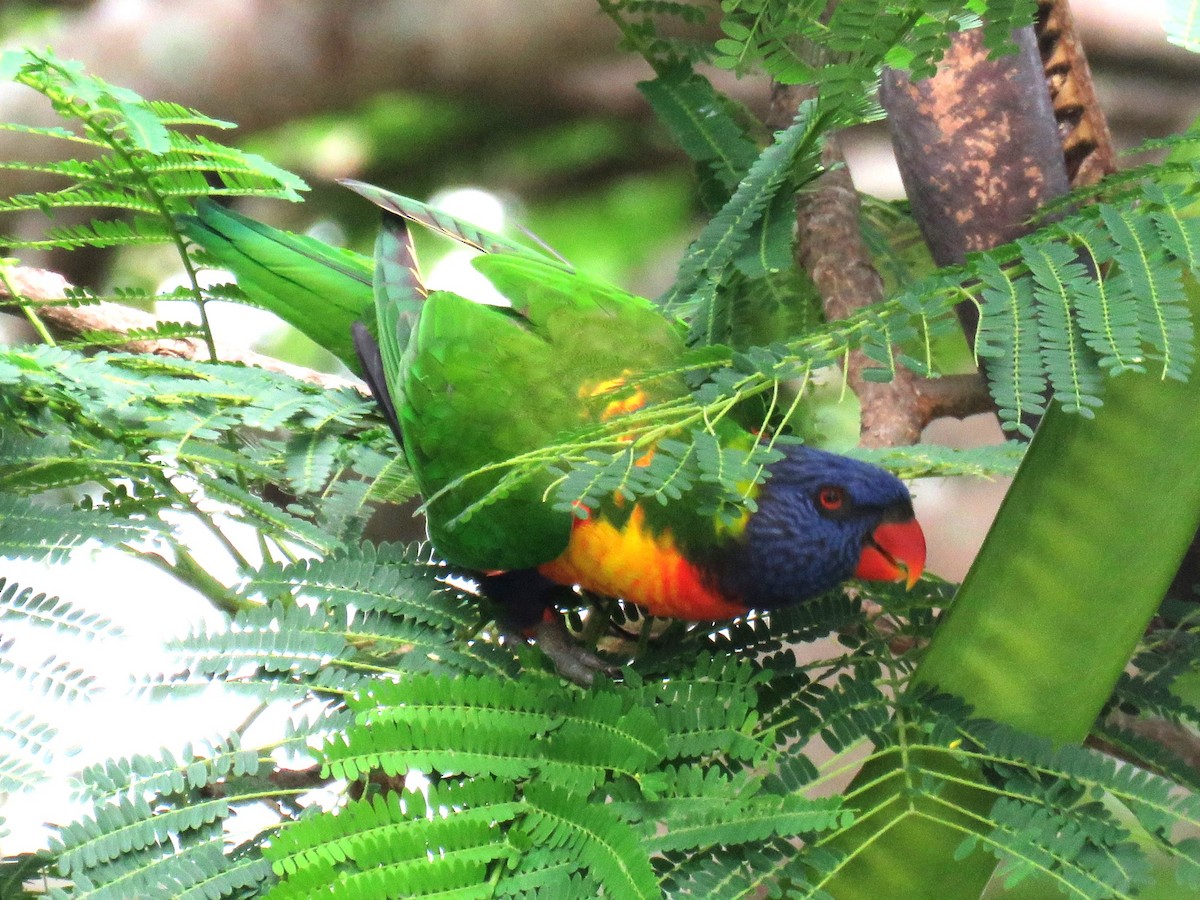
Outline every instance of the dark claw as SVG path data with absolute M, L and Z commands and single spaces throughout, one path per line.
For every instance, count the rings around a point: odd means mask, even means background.
M 608 663 L 595 654 L 578 644 L 568 631 L 560 616 L 555 615 L 546 618 L 533 629 L 535 641 L 551 660 L 561 676 L 585 688 L 591 685 L 597 673 L 602 673 L 611 678 L 619 675 L 620 669 Z

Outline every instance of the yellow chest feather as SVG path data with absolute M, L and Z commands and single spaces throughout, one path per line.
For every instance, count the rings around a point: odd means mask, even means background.
M 745 613 L 746 607 L 721 595 L 703 572 L 684 558 L 669 533 L 652 534 L 645 526 L 644 510 L 637 504 L 624 524 L 619 527 L 602 518 L 576 519 L 567 549 L 556 559 L 539 567 L 543 575 L 561 584 L 576 584 L 601 594 L 622 598 L 644 608 L 650 615 L 699 621 L 727 619 Z

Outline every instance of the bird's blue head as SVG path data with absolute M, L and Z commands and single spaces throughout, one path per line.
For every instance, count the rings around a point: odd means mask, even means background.
M 723 590 L 739 598 L 750 608 L 767 609 L 805 600 L 828 591 L 851 576 L 892 581 L 904 579 L 911 588 L 922 572 L 925 559 L 925 538 L 914 516 L 910 494 L 904 484 L 890 472 L 862 461 L 806 447 L 791 447 L 784 458 L 770 465 L 770 477 L 757 497 L 758 510 L 749 516 L 744 532 L 722 565 L 719 577 Z

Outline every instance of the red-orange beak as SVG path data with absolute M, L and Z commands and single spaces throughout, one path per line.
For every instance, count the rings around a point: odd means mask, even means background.
M 911 589 L 923 572 L 926 555 L 926 546 L 923 532 L 915 518 L 900 522 L 882 522 L 865 543 L 855 574 L 859 578 L 873 580 L 894 581 L 905 580 L 907 588 Z

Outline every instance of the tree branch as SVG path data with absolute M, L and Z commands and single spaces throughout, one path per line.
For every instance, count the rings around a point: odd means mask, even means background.
M 152 314 L 107 301 L 81 306 L 67 305 L 66 296 L 72 285 L 59 274 L 42 269 L 14 267 L 5 270 L 5 278 L 12 291 L 0 282 L 0 298 L 9 297 L 9 302 L 0 301 L 0 310 L 13 313 L 22 306 L 31 310 L 55 337 L 72 340 L 97 332 L 125 335 L 154 328 L 159 322 Z M 283 374 L 300 381 L 331 389 L 352 388 L 363 390 L 359 382 L 343 377 L 289 364 L 265 355 L 244 351 L 223 354 L 222 361 L 243 364 Z M 209 360 L 208 349 L 202 340 L 191 338 L 135 339 L 113 342 L 111 349 L 123 352 L 154 355 L 194 360 Z
M 991 249 L 1030 232 L 1029 219 L 1045 203 L 1066 193 L 1070 186 L 1061 139 L 1035 31 L 1029 26 L 1012 33 L 1019 52 L 992 59 L 978 29 L 957 34 L 933 76 L 916 83 L 906 72 L 885 71 L 879 96 L 886 111 L 897 159 L 914 217 L 936 263 L 943 265 L 961 263 L 969 252 Z M 956 308 L 968 344 L 974 345 L 979 323 L 979 308 L 965 301 Z M 1037 416 L 1025 416 L 1025 425 L 1036 428 Z
M 992 60 L 978 29 L 957 34 L 933 76 L 915 83 L 907 73 L 889 69 L 884 75 L 879 96 L 886 110 L 898 162 L 913 213 L 938 265 L 961 263 L 969 252 L 990 249 L 1028 233 L 1030 216 L 1049 200 L 1065 194 L 1069 188 L 1063 152 L 1034 31 L 1026 27 L 1013 33 L 1020 52 Z M 977 311 L 972 303 L 959 305 L 969 339 L 974 339 L 975 322 L 966 320 Z
M 938 418 L 948 417 L 961 419 L 976 414 L 995 411 L 995 404 L 982 377 L 977 373 L 947 375 L 937 378 L 915 379 L 917 420 L 927 424 Z
M 797 256 L 819 291 L 828 320 L 845 319 L 855 311 L 884 299 L 884 286 L 860 234 L 858 197 L 835 136 L 827 138 L 822 157 L 828 170 L 819 177 L 812 190 L 800 195 L 797 205 L 798 236 Z M 916 444 L 923 426 L 917 398 L 915 374 L 898 366 L 893 379 L 885 384 L 864 379 L 864 370 L 873 365 L 861 351 L 851 352 L 845 376 L 860 401 L 862 411 L 860 443 L 867 448 Z
M 1098 101 L 1089 66 L 1077 36 L 1074 18 L 1067 0 L 1039 0 L 1036 31 L 1045 79 L 1051 98 L 1071 186 L 1091 184 L 1116 171 L 1116 156 L 1106 118 Z
M 822 300 L 827 320 L 840 320 L 884 298 L 884 286 L 861 235 L 859 199 L 836 137 L 828 136 L 821 158 L 827 170 L 797 200 L 797 260 L 814 281 Z M 926 380 L 899 366 L 891 382 L 882 383 L 866 380 L 863 371 L 876 365 L 858 350 L 850 354 L 846 374 L 848 383 L 858 397 L 862 409 L 860 443 L 867 448 L 916 444 L 924 427 L 935 418 L 946 416 L 963 417 L 995 408 L 983 382 L 976 374 Z M 789 122 L 805 95 L 803 89 L 774 84 L 768 125 L 779 128 Z

